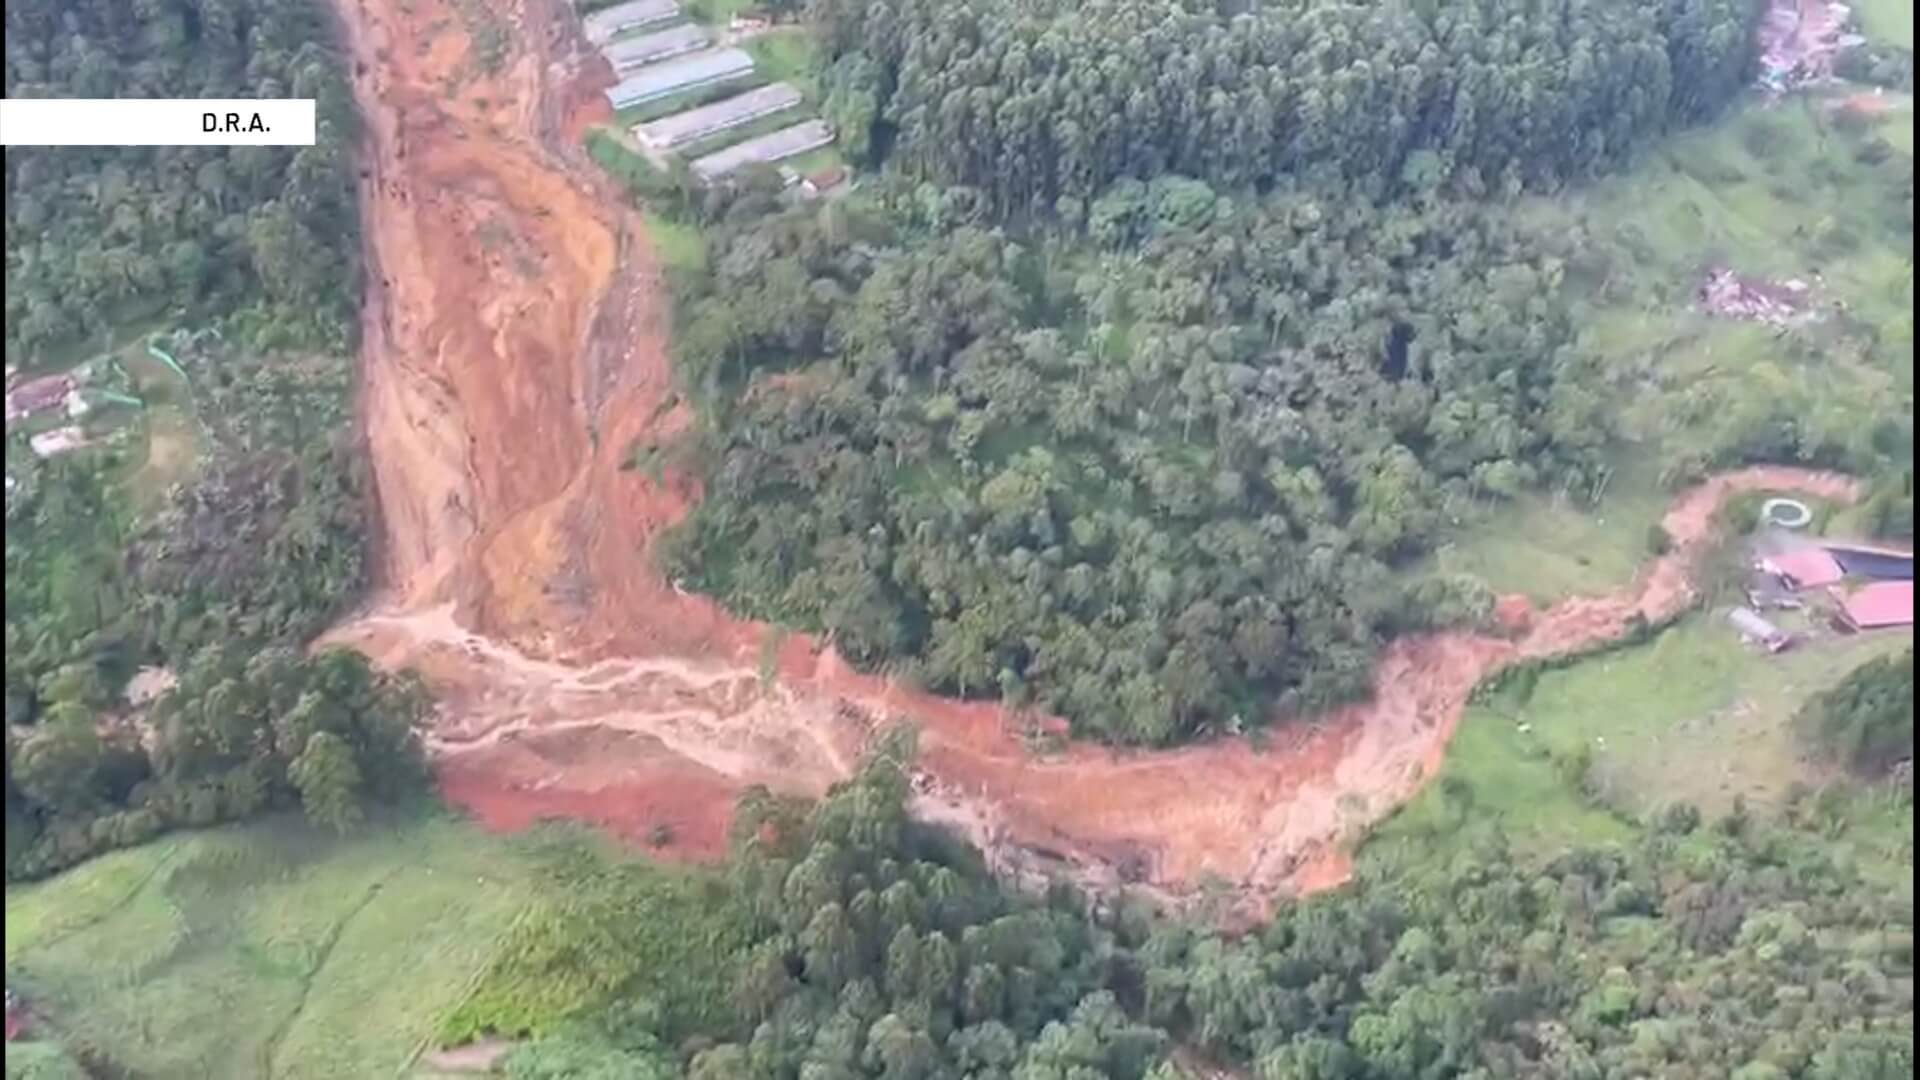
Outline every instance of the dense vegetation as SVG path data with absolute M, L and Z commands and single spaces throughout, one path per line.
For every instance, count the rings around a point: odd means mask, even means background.
M 321 135 L 312 148 L 24 149 L 7 153 L 7 354 L 31 365 L 47 349 L 165 311 L 208 321 L 209 331 L 171 338 L 197 422 L 167 454 L 199 459 L 181 478 L 148 466 L 163 448 L 129 446 L 125 439 L 40 463 L 23 452 L 21 431 L 9 430 L 6 566 L 7 874 L 37 874 L 176 825 L 211 823 L 298 801 L 318 821 L 351 826 L 366 799 L 394 797 L 418 785 L 420 756 L 411 729 L 424 709 L 417 686 L 375 675 L 357 655 L 299 659 L 301 647 L 364 585 L 363 500 L 349 418 L 351 316 L 358 296 L 349 103 L 323 8 L 306 0 L 168 1 L 142 5 L 24 2 L 7 6 L 8 96 L 318 97 Z M 170 668 L 180 681 L 149 708 L 124 700 L 123 689 L 140 667 Z M 94 376 L 122 372 L 116 359 L 101 359 Z
M 203 336 L 177 351 L 192 376 L 201 424 L 201 464 L 150 513 L 136 514 L 113 449 L 54 459 L 20 473 L 7 507 L 6 714 L 11 729 L 8 764 L 9 873 L 39 873 L 101 849 L 144 838 L 160 827 L 241 817 L 306 792 L 293 767 L 322 728 L 309 761 L 333 776 L 318 787 L 353 792 L 354 808 L 342 808 L 340 795 L 301 800 L 318 817 L 345 825 L 356 815 L 358 798 L 392 796 L 417 766 L 418 750 L 403 729 L 422 716 L 416 689 L 373 676 L 358 656 L 342 654 L 327 661 L 330 678 L 314 682 L 305 663 L 265 659 L 308 640 L 364 586 L 362 495 L 346 420 L 348 366 L 341 359 L 254 355 Z M 126 711 L 120 688 L 142 666 L 171 667 L 181 680 L 155 707 L 145 741 L 131 727 L 100 726 L 100 719 Z M 196 716 L 197 698 L 238 693 L 258 707 L 222 706 L 222 716 Z M 315 726 L 285 713 L 309 691 L 329 718 Z
M 425 775 L 415 727 L 424 719 L 426 696 L 412 679 L 375 674 L 357 653 L 331 649 L 311 658 L 284 647 L 248 654 L 209 647 L 192 654 L 178 686 L 159 699 L 141 724 L 117 721 L 112 701 L 86 697 L 81 675 L 66 667 L 51 681 L 53 698 L 23 737 L 10 724 L 6 738 L 7 873 L 11 879 L 39 876 L 108 849 L 144 842 L 171 827 L 204 826 L 295 804 L 316 821 L 344 830 L 359 824 L 368 802 L 398 800 L 420 790 Z
M 1914 654 L 1911 648 L 1897 657 L 1880 657 L 1861 666 L 1835 687 L 1811 699 L 1796 718 L 1802 734 L 1823 753 L 1857 772 L 1877 776 L 1895 764 L 1912 759 L 1914 740 Z
M 1910 467 L 1876 477 L 1865 500 L 1865 520 L 1869 533 L 1876 537 L 1896 539 L 1911 542 L 1914 536 L 1913 511 L 1912 471 Z
M 667 554 L 672 572 L 757 615 L 826 632 L 856 663 L 886 665 L 941 691 L 1037 704 L 1108 740 L 1156 745 L 1362 694 L 1376 645 L 1391 633 L 1483 618 L 1491 601 L 1471 580 L 1403 582 L 1387 572 L 1423 552 L 1473 504 L 1543 487 L 1595 491 L 1611 432 L 1599 371 L 1578 351 L 1569 267 L 1592 268 L 1595 246 L 1521 227 L 1499 198 L 1618 164 L 1644 136 L 1711 114 L 1737 92 L 1749 70 L 1756 5 L 1732 0 L 1560 6 L 1549 17 L 1525 4 L 1374 6 L 1284 3 L 1218 9 L 1163 0 L 1078 5 L 818 2 L 808 9 L 823 43 L 825 102 L 849 152 L 882 165 L 867 194 L 820 212 L 769 212 L 761 189 L 691 196 L 668 176 L 638 185 L 644 197 L 688 206 L 706 220 L 709 257 L 688 288 L 676 341 L 683 378 L 706 408 L 705 500 Z
M 972 856 L 907 817 L 898 742 L 810 812 L 757 795 L 744 804 L 727 884 L 711 883 L 706 904 L 648 911 L 687 920 L 693 941 L 676 945 L 660 918 L 592 922 L 577 936 L 561 925 L 525 926 L 478 994 L 514 989 L 540 1000 L 549 975 L 577 987 L 584 957 L 600 993 L 573 995 L 571 1011 L 517 1014 L 537 1037 L 505 1060 L 509 1077 L 640 1076 L 786 1080 L 1013 1078 L 1020 1080 L 1174 1077 L 1173 1051 L 1182 1045 L 1270 1080 L 1390 1080 L 1434 1076 L 1535 1077 L 1657 1076 L 1885 1080 L 1911 1075 L 1912 944 L 1910 900 L 1861 886 L 1860 867 L 1835 857 L 1821 835 L 1791 819 L 1766 826 L 1741 813 L 1707 827 L 1676 813 L 1627 849 L 1579 850 L 1540 864 L 1491 838 L 1452 862 L 1366 875 L 1353 887 L 1288 908 L 1257 934 L 1231 939 L 1183 923 L 1140 920 L 1126 904 L 1091 919 L 1069 893 L 1018 899 L 996 889 Z M 701 959 L 686 965 L 659 962 L 692 947 Z
M 1404 590 L 1385 568 L 1423 549 L 1458 507 L 1551 480 L 1584 489 L 1607 427 L 1575 353 L 1558 262 L 1491 213 L 1449 200 L 1382 206 L 1304 188 L 1233 200 L 1196 181 L 1168 177 L 1146 184 L 1124 180 L 1091 203 L 1086 237 L 1036 237 L 1025 246 L 980 223 L 978 201 L 903 187 L 890 202 L 796 213 L 714 230 L 710 281 L 687 307 L 679 339 L 683 375 L 719 395 L 706 497 L 680 540 L 680 572 L 753 612 L 827 630 L 856 661 L 914 658 L 913 673 L 942 690 L 1033 700 L 1110 739 L 1157 744 L 1260 713 L 1263 700 L 1313 707 L 1363 691 L 1378 636 L 1471 611 L 1447 590 Z
M 5 91 L 7 97 L 312 97 L 318 101 L 318 139 L 312 147 L 157 148 L 11 148 L 6 155 L 6 355 L 9 362 L 24 362 L 50 347 L 95 335 L 128 321 L 175 312 L 191 321 L 253 307 L 261 317 L 250 323 L 266 344 L 343 345 L 358 294 L 357 221 L 351 187 L 352 106 L 322 5 L 306 0 L 174 0 L 129 4 L 114 0 L 20 0 L 5 7 Z
M 1711 114 L 1738 92 L 1751 68 L 1753 35 L 1762 6 L 1749 0 L 1645 0 L 1541 5 L 1528 0 L 1393 4 L 1284 0 L 1259 3 L 1140 0 L 945 3 L 940 0 L 818 0 L 810 6 L 834 59 L 863 76 L 873 124 L 893 161 L 918 177 L 977 188 L 997 211 L 1076 214 L 1067 203 L 1094 198 L 1117 178 L 1185 174 L 1233 188 L 1325 168 L 1376 192 L 1459 181 L 1470 190 L 1508 190 L 1582 176 L 1618 162 L 1649 134 Z
M 609 139 L 594 148 L 644 200 L 702 225 L 706 259 L 686 266 L 675 358 L 706 423 L 687 465 L 703 474 L 705 500 L 665 553 L 670 572 L 754 615 L 826 633 L 855 663 L 885 667 L 940 691 L 1042 706 L 1101 739 L 1160 745 L 1361 694 L 1377 644 L 1392 633 L 1484 619 L 1492 598 L 1471 578 L 1407 581 L 1400 571 L 1483 506 L 1541 489 L 1582 500 L 1601 490 L 1625 440 L 1621 404 L 1642 391 L 1590 336 L 1596 302 L 1674 309 L 1692 267 L 1637 274 L 1654 257 L 1645 234 L 1509 197 L 1619 165 L 1646 136 L 1713 114 L 1745 84 L 1758 5 L 1747 3 L 1377 5 L 941 4 L 823 0 L 809 9 L 822 42 L 824 104 L 848 153 L 875 166 L 861 193 L 820 210 L 777 211 L 766 176 L 714 193 L 624 159 Z M 1911 425 L 1894 415 L 1866 424 L 1821 388 L 1697 379 L 1654 426 L 1692 424 L 1702 434 L 1648 451 L 1667 484 L 1754 460 L 1811 463 L 1881 476 L 1865 524 L 1883 535 L 1910 529 L 1910 500 L 1887 465 L 1908 455 Z M 1784 347 L 1796 364 L 1829 352 L 1902 367 L 1901 336 L 1841 312 Z M 1879 184 L 1861 216 L 1910 221 L 1911 163 L 1840 123 L 1835 126 Z M 1860 239 L 1835 221 L 1821 221 L 1807 257 L 1842 262 Z M 1756 121 L 1745 143 L 1764 162 L 1793 132 Z

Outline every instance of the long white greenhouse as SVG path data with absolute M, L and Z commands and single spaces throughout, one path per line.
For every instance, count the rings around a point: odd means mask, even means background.
M 635 126 L 632 133 L 644 144 L 657 150 L 668 150 L 718 134 L 796 106 L 802 101 L 802 94 L 789 83 L 774 83 L 700 107 Z
M 618 73 L 702 49 L 709 45 L 709 37 L 705 28 L 689 24 L 642 35 L 620 38 L 603 47 L 602 52 Z
M 694 53 L 638 69 L 605 93 L 615 110 L 647 103 L 676 93 L 722 82 L 749 74 L 754 68 L 752 57 L 738 48 L 717 48 Z
M 832 142 L 834 132 L 826 122 L 813 119 L 746 141 L 694 160 L 690 168 L 702 179 L 710 182 L 749 164 L 776 162 L 814 149 Z
M 596 45 L 605 44 L 621 33 L 667 21 L 678 16 L 680 9 L 677 0 L 631 0 L 588 14 L 583 19 L 583 28 L 588 39 Z

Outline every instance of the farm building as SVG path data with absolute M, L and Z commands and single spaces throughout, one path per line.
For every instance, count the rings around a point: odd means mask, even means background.
M 1763 557 L 1759 567 L 1766 573 L 1778 578 L 1790 590 L 1817 588 L 1836 583 L 1842 579 L 1844 572 L 1839 562 L 1824 549 L 1810 546 Z
M 690 166 L 699 177 L 710 182 L 750 164 L 775 162 L 824 146 L 833 140 L 833 130 L 824 121 L 813 119 L 746 141 L 694 160 Z
M 716 102 L 634 127 L 633 132 L 636 138 L 649 147 L 663 151 L 703 139 L 780 112 L 799 104 L 803 97 L 796 88 L 786 83 L 774 83 Z
M 64 403 L 75 386 L 74 380 L 67 374 L 45 376 L 25 381 L 8 392 L 6 398 L 5 418 L 9 423 L 36 413 L 57 407 Z
M 678 17 L 680 8 L 676 0 L 631 0 L 587 15 L 583 18 L 583 27 L 588 40 L 598 45 L 604 45 L 618 35 L 627 31 L 657 24 Z
M 1912 625 L 1914 618 L 1913 597 L 1913 583 L 1909 581 L 1876 581 L 1857 590 L 1845 599 L 1840 617 L 1845 626 L 1855 630 L 1863 630 Z
M 1855 545 L 1827 545 L 1826 549 L 1847 576 L 1892 581 L 1911 581 L 1913 577 L 1913 553 L 1893 549 Z
M 1791 637 L 1755 612 L 1746 608 L 1735 608 L 1729 612 L 1728 619 L 1747 641 L 1764 646 L 1770 652 L 1781 652 L 1791 644 Z
M 702 49 L 710 43 L 705 28 L 690 24 L 641 35 L 619 39 L 605 46 L 602 51 L 616 72 L 622 72 Z
M 615 109 L 629 108 L 682 92 L 723 82 L 749 74 L 754 66 L 752 58 L 742 50 L 734 48 L 718 48 L 697 52 L 639 69 L 605 93 Z
M 800 181 L 803 193 L 810 197 L 815 197 L 834 190 L 846 182 L 851 172 L 843 165 L 833 165 L 806 175 Z

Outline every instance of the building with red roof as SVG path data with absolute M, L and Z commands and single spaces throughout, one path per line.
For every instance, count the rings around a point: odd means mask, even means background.
M 5 414 L 9 422 L 61 405 L 74 387 L 73 378 L 64 374 L 46 376 L 26 381 L 7 392 Z
M 1860 588 L 1847 597 L 1842 608 L 1842 618 L 1852 629 L 1861 630 L 1913 625 L 1914 619 L 1914 600 L 1913 581 L 1878 581 Z
M 1765 572 L 1781 579 L 1788 588 L 1795 590 L 1818 588 L 1834 584 L 1842 580 L 1844 572 L 1838 560 L 1823 548 L 1810 546 L 1764 557 L 1761 561 L 1761 567 Z

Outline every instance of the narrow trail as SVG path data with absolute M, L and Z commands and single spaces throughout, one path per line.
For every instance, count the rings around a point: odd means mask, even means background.
M 1026 735 L 1061 730 L 1059 720 L 933 697 L 854 672 L 820 643 L 733 618 L 707 599 L 678 593 L 652 569 L 647 549 L 698 497 L 691 480 L 619 467 L 630 444 L 671 438 L 690 421 L 672 397 L 659 285 L 638 219 L 578 151 L 585 126 L 608 118 L 597 91 L 612 80 L 558 0 L 335 0 L 355 62 L 355 90 L 367 120 L 361 189 L 368 267 L 360 410 L 382 516 L 381 589 L 367 611 L 327 636 L 389 666 L 416 666 L 441 697 L 430 744 L 443 794 L 491 827 L 517 828 L 546 815 L 579 818 L 674 857 L 719 857 L 735 797 L 749 784 L 814 796 L 848 774 L 879 725 L 904 717 L 922 729 L 915 812 L 961 830 L 1012 878 L 1066 877 L 1099 890 L 1127 881 L 1176 901 L 1210 878 L 1227 882 L 1254 915 L 1276 896 L 1344 882 L 1343 838 L 1391 810 L 1434 774 L 1472 687 L 1500 664 L 1584 647 L 1623 632 L 1634 614 L 1657 619 L 1690 602 L 1685 572 L 1724 496 L 1745 488 L 1793 488 L 1843 500 L 1856 494 L 1848 478 L 1790 469 L 1753 469 L 1717 478 L 1678 497 L 1664 522 L 1676 545 L 1618 594 L 1571 599 L 1533 616 L 1518 639 L 1446 633 L 1396 641 L 1380 659 L 1372 700 L 1282 728 L 1264 753 L 1237 739 L 1167 752 L 1122 752 L 1081 744 L 1038 756 Z M 468 40 L 481 17 L 505 30 L 508 54 L 490 71 Z

